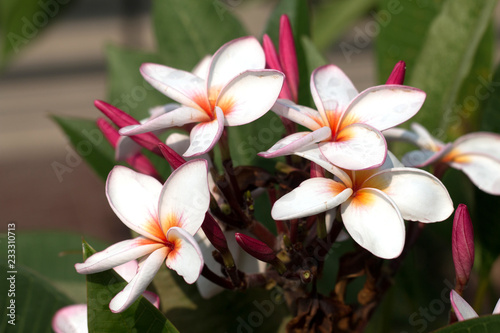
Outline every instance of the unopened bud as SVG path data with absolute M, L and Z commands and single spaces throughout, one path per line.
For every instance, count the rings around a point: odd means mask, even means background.
M 163 143 L 159 143 L 158 146 L 162 154 L 170 165 L 174 170 L 176 169 L 185 163 L 186 163 L 186 160 L 171 148 L 167 145 Z
M 399 61 L 395 66 L 388 79 L 385 84 L 389 84 L 402 85 L 404 81 L 406 68 L 406 65 L 404 61 Z
M 461 293 L 468 282 L 474 261 L 474 240 L 472 222 L 466 205 L 460 203 L 455 212 L 452 233 L 452 252 L 456 276 L 456 288 L 459 293 Z
M 259 260 L 272 264 L 277 270 L 281 274 L 285 273 L 286 268 L 283 262 L 277 258 L 275 253 L 269 246 L 262 242 L 256 239 L 241 233 L 236 233 L 235 236 L 237 242 L 243 250 L 252 256 Z

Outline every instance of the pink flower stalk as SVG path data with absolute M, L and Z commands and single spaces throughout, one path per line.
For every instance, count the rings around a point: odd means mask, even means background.
M 452 237 L 452 252 L 456 276 L 456 286 L 455 288 L 460 294 L 468 282 L 474 261 L 474 240 L 472 222 L 466 205 L 460 204 L 456 209 L 453 222 Z
M 266 33 L 263 37 L 263 47 L 265 54 L 267 66 L 268 68 L 277 70 L 285 74 L 285 82 L 281 91 L 278 97 L 293 101 L 297 104 L 298 100 L 298 93 L 299 77 L 296 50 L 292 31 L 289 19 L 287 15 L 282 15 L 280 19 L 279 52 L 278 54 L 270 37 Z
M 57 311 L 52 320 L 52 327 L 55 333 L 88 333 L 87 310 L 87 304 L 76 304 L 64 307 Z M 125 281 L 130 282 L 138 271 L 138 263 L 135 259 L 131 261 L 116 267 L 114 269 Z M 160 300 L 159 296 L 154 293 L 146 290 L 142 295 L 144 297 L 149 301 L 158 309 Z
M 453 289 L 450 293 L 450 299 L 452 306 L 459 321 L 463 321 L 465 320 L 479 317 L 478 315 L 470 305 Z M 499 299 L 492 313 L 493 314 L 500 314 L 500 299 Z
M 399 61 L 395 66 L 389 77 L 386 82 L 387 85 L 395 84 L 396 85 L 402 85 L 404 82 L 406 67 L 406 63 L 403 61 Z
M 190 132 L 190 147 L 184 154 L 185 157 L 198 156 L 211 150 L 218 141 L 225 126 L 237 126 L 249 123 L 263 116 L 272 106 L 276 100 L 282 87 L 284 79 L 283 73 L 273 70 L 265 70 L 265 56 L 262 48 L 254 37 L 245 37 L 228 42 L 219 49 L 211 59 L 210 64 L 203 78 L 192 73 L 157 64 L 148 63 L 141 65 L 141 75 L 155 88 L 182 105 L 181 107 L 141 124 L 120 129 L 120 135 L 134 135 L 193 123 L 197 123 Z
M 357 90 L 347 76 L 337 67 L 333 65 L 328 65 L 317 68 L 311 75 L 311 91 L 317 110 L 298 105 L 289 100 L 279 99 L 271 109 L 276 113 L 306 127 L 309 131 L 295 133 L 282 139 L 265 152 L 261 152 L 257 155 L 268 158 L 292 154 L 298 155 L 307 151 L 316 150 L 333 164 L 344 169 L 359 170 L 377 167 L 383 164 L 387 154 L 387 144 L 381 132 L 404 122 L 416 114 L 425 100 L 425 93 L 419 89 L 400 85 L 382 85 L 370 88 L 358 94 Z
M 434 137 L 422 126 L 415 122 L 410 128 L 414 131 L 409 131 L 398 128 L 383 132 L 387 139 L 402 140 L 410 142 L 418 146 L 421 149 L 407 153 L 401 161 L 407 166 L 418 167 L 425 167 L 429 165 L 435 165 L 437 170 L 441 173 L 448 167 L 452 167 L 465 173 L 474 184 L 480 189 L 485 192 L 494 195 L 500 195 L 500 135 L 495 133 L 483 132 L 476 132 L 464 135 L 456 140 L 452 143 L 444 143 Z
M 152 176 L 157 179 L 161 178 L 154 166 L 146 156 L 139 152 L 137 152 L 125 158 L 126 162 L 136 170 L 141 173 Z M 102 117 L 97 120 L 97 125 L 108 141 L 112 147 L 116 149 L 118 142 L 121 137 L 116 129 Z
M 152 177 L 141 174 L 122 166 L 117 166 L 111 171 L 106 184 L 106 194 L 111 207 L 124 224 L 139 234 L 139 237 L 119 242 L 91 256 L 83 263 L 78 263 L 74 266 L 79 274 L 91 274 L 107 270 L 134 259 L 142 258 L 141 265 L 134 277 L 125 288 L 113 298 L 109 305 L 112 312 L 121 312 L 128 308 L 144 291 L 164 263 L 183 277 L 187 283 L 192 284 L 199 278 L 204 263 L 200 248 L 193 237 L 201 226 L 209 206 L 210 198 L 207 177 L 207 162 L 203 160 L 194 160 L 184 164 L 174 171 L 163 185 Z
M 99 100 L 94 101 L 94 105 L 104 114 L 117 126 L 120 128 L 127 126 L 140 124 L 138 121 L 128 114 L 112 105 Z M 158 145 L 161 141 L 152 133 L 147 133 L 139 135 L 135 135 L 131 138 L 141 146 L 161 156 Z

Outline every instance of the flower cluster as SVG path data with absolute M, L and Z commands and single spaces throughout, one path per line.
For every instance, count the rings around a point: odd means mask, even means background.
M 365 256 L 393 259 L 403 254 L 406 239 L 405 220 L 426 224 L 446 220 L 453 212 L 453 203 L 439 176 L 417 168 L 434 163 L 443 163 L 464 171 L 480 189 L 500 195 L 500 137 L 490 134 L 470 134 L 447 146 L 433 138 L 419 125 L 413 125 L 414 132 L 393 128 L 414 116 L 424 103 L 426 95 L 419 89 L 403 85 L 405 66 L 403 62 L 397 64 L 386 83 L 358 92 L 348 77 L 336 65 L 325 65 L 314 70 L 310 79 L 310 92 L 316 108 L 298 104 L 298 70 L 293 37 L 288 20 L 285 15 L 281 21 L 279 54 L 268 36 L 264 36 L 263 47 L 255 37 L 244 37 L 226 43 L 212 56 L 208 56 L 191 72 L 151 63 L 143 64 L 139 70 L 146 81 L 178 104 L 169 104 L 153 109 L 149 118 L 138 121 L 112 105 L 97 100 L 95 104 L 119 129 L 100 118 L 98 125 L 116 150 L 117 160 L 125 160 L 134 170 L 118 165 L 110 173 L 106 183 L 106 193 L 110 206 L 124 224 L 140 236 L 111 246 L 75 266 L 78 273 L 91 274 L 110 269 L 134 259 L 140 259 L 139 266 L 126 288 L 115 296 L 109 305 L 112 312 L 122 312 L 143 293 L 164 262 L 188 283 L 198 282 L 200 293 L 209 298 L 222 289 L 240 289 L 267 285 L 270 280 L 288 290 L 301 289 L 303 294 L 307 292 L 306 285 L 321 275 L 322 263 L 306 266 L 297 263 L 320 242 L 327 242 L 326 252 L 344 228 L 358 246 L 357 250 Z M 236 167 L 232 164 L 227 127 L 249 124 L 271 110 L 282 119 L 287 135 L 259 155 L 266 158 L 287 156 L 287 166 L 280 161 L 277 174 L 255 167 Z M 254 198 L 267 192 L 272 205 L 271 215 L 276 223 L 278 238 L 254 217 Z M 402 163 L 388 150 L 386 138 L 411 141 L 423 150 L 405 155 Z M 142 152 L 143 148 L 164 157 L 174 170 L 164 183 L 159 173 Z M 189 137 L 175 133 L 162 142 L 158 136 L 171 127 L 189 130 Z M 221 161 L 216 161 L 212 150 L 218 144 Z M 308 130 L 297 132 L 297 124 Z M 297 286 L 288 282 L 301 280 Z

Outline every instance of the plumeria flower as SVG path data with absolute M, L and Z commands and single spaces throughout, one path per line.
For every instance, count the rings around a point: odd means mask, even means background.
M 280 93 L 284 79 L 283 73 L 273 70 L 265 70 L 265 57 L 262 48 L 257 40 L 253 37 L 244 37 L 227 43 L 218 50 L 212 58 L 206 77 L 203 79 L 191 73 L 157 64 L 148 63 L 141 65 L 141 72 L 144 78 L 155 88 L 183 106 L 140 125 L 124 128 L 119 131 L 123 135 L 133 135 L 171 127 L 180 126 L 190 123 L 198 123 L 190 132 L 190 146 L 183 156 L 196 156 L 207 152 L 215 145 L 220 137 L 225 126 L 236 126 L 250 123 L 265 114 L 272 106 Z
M 229 249 L 239 270 L 248 273 L 259 273 L 265 270 L 266 264 L 257 260 L 249 255 L 238 246 L 235 239 L 235 231 L 224 231 L 224 235 Z M 212 254 L 215 248 L 206 236 L 202 229 L 199 229 L 195 236 L 196 239 L 203 255 L 204 261 L 208 268 L 215 272 L 220 270 L 220 263 L 216 262 Z M 225 289 L 213 283 L 201 275 L 196 282 L 198 290 L 203 298 L 208 299 L 216 295 Z M 166 140 L 166 144 L 179 154 L 181 154 L 189 148 L 189 136 L 178 133 L 172 133 Z M 209 173 L 208 181 L 211 194 L 219 205 L 227 204 L 219 191 L 211 175 Z M 206 159 L 209 167 L 213 166 L 209 156 L 204 154 L 198 157 Z M 223 231 L 225 228 L 219 223 Z
M 67 306 L 57 311 L 52 320 L 52 328 L 57 333 L 88 333 L 87 314 L 87 304 L 75 304 L 73 305 Z M 122 278 L 128 282 L 132 280 L 136 273 L 139 266 L 137 260 L 133 260 L 113 268 Z M 149 291 L 146 291 L 141 294 L 157 308 L 159 308 L 159 296 Z
M 494 195 L 500 195 L 500 134 L 485 132 L 477 132 L 468 134 L 458 138 L 455 142 L 446 144 L 433 137 L 424 127 L 414 122 L 411 127 L 413 132 L 400 129 L 394 129 L 389 131 L 386 135 L 388 139 L 399 139 L 408 141 L 417 145 L 420 150 L 410 152 L 404 156 L 402 160 L 405 165 L 416 167 L 424 167 L 430 165 L 434 165 L 437 167 L 451 167 L 463 171 L 478 188 L 487 193 Z
M 479 317 L 478 315 L 470 305 L 453 289 L 450 293 L 450 298 L 452 306 L 456 314 L 459 321 L 463 321 L 465 320 Z M 494 309 L 492 314 L 500 314 L 500 299 L 499 299 Z
M 163 186 L 154 178 L 141 174 L 122 166 L 117 166 L 111 171 L 106 183 L 106 194 L 111 207 L 124 224 L 139 234 L 139 237 L 117 243 L 104 250 L 91 256 L 83 263 L 74 265 L 80 274 L 91 274 L 110 269 L 133 259 L 142 258 L 141 265 L 137 273 L 125 288 L 112 299 L 109 306 L 112 312 L 122 312 L 134 302 L 150 283 L 165 260 L 167 267 L 176 271 L 187 283 L 192 284 L 197 280 L 203 267 L 203 258 L 197 242 L 193 237 L 203 222 L 210 201 L 207 179 L 207 163 L 203 160 L 194 160 L 184 164 L 172 173 Z
M 300 132 L 290 135 L 279 141 L 267 151 L 258 154 L 264 157 L 273 157 L 291 154 L 310 149 L 318 149 L 325 158 L 338 167 L 353 170 L 358 170 L 380 166 L 384 162 L 387 152 L 387 145 L 381 131 L 395 126 L 407 120 L 417 113 L 425 99 L 425 93 L 418 89 L 406 86 L 389 84 L 369 88 L 359 94 L 350 80 L 339 68 L 333 65 L 328 65 L 317 68 L 312 74 L 310 83 L 311 91 L 317 110 L 298 105 L 288 100 L 279 99 L 271 109 L 276 113 L 306 127 L 313 132 Z
M 318 177 L 306 180 L 297 188 L 280 198 L 274 205 L 271 212 L 274 219 L 286 220 L 315 215 L 339 206 L 342 219 L 347 232 L 358 244 L 379 257 L 389 259 L 397 257 L 402 252 L 405 240 L 405 232 L 404 219 L 426 223 L 442 221 L 449 217 L 453 210 L 452 201 L 444 185 L 434 176 L 420 169 L 406 168 L 389 152 L 388 157 L 382 166 L 374 169 L 355 171 L 341 169 L 327 162 L 321 154 L 317 153 L 316 157 L 309 155 L 308 157 L 335 175 L 334 179 Z

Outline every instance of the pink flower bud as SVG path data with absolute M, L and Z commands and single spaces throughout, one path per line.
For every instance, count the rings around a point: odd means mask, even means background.
M 388 79 L 385 84 L 389 84 L 402 85 L 404 81 L 405 75 L 406 65 L 404 61 L 399 61 L 395 66 Z
M 468 282 L 474 261 L 474 242 L 472 222 L 466 205 L 460 204 L 455 212 L 452 233 L 452 252 L 456 275 L 456 290 L 460 293 Z
M 186 163 L 186 160 L 166 144 L 160 143 L 158 146 L 161 152 L 167 161 L 174 170 L 176 169 L 185 163 Z
M 291 93 L 291 101 L 298 102 L 298 93 L 299 77 L 297 59 L 293 35 L 289 19 L 287 15 L 282 15 L 280 19 L 280 27 L 279 50 L 279 54 L 281 65 L 286 76 L 286 80 Z
M 202 225 L 203 231 L 208 239 L 211 243 L 223 256 L 229 252 L 227 241 L 219 225 L 211 215 L 208 211 L 205 215 L 205 219 Z
M 242 249 L 251 255 L 259 260 L 270 263 L 277 259 L 275 254 L 273 250 L 268 246 L 264 243 L 256 239 L 241 233 L 236 233 L 235 235 L 237 243 L 239 244 Z
M 102 101 L 96 100 L 93 104 L 104 114 L 116 125 L 121 128 L 127 126 L 140 124 L 138 121 L 128 114 L 112 105 Z M 153 134 L 149 133 L 142 134 L 131 136 L 133 140 L 143 147 L 159 155 L 161 154 L 158 147 L 158 143 L 161 141 Z

